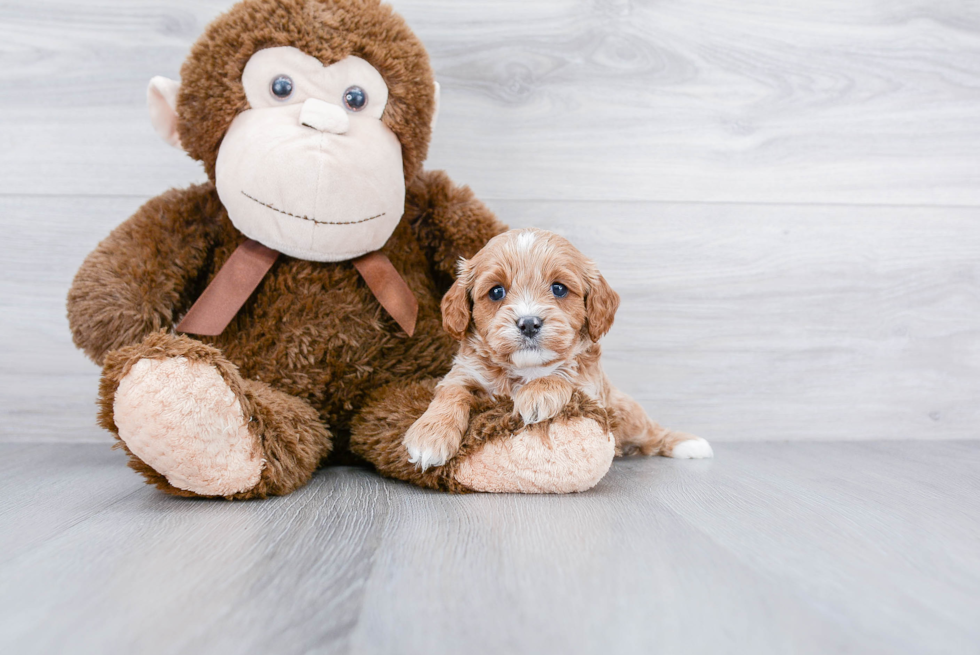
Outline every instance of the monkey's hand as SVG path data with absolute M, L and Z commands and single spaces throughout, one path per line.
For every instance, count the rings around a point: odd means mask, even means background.
M 214 218 L 222 208 L 212 185 L 207 184 L 180 190 L 172 190 L 148 202 L 129 219 L 117 227 L 86 259 L 76 275 L 68 296 L 68 316 L 75 343 L 100 366 L 107 352 L 138 343 L 150 333 L 171 328 L 176 314 L 187 309 L 193 300 L 189 293 L 203 266 L 208 261 L 218 225 Z
M 513 398 L 515 411 L 520 415 L 526 425 L 530 425 L 548 420 L 555 417 L 570 401 L 574 388 L 570 382 L 562 378 L 553 377 L 539 378 L 518 389 Z

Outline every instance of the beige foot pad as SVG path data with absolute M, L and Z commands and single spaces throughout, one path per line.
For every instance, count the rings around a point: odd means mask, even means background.
M 492 440 L 479 450 L 461 462 L 454 475 L 458 482 L 475 491 L 510 493 L 565 493 L 585 491 L 595 486 L 609 469 L 615 455 L 615 444 L 613 436 L 604 430 L 596 420 L 585 418 L 574 418 L 563 422 L 554 421 L 545 437 L 541 428 L 525 430 L 511 437 Z
M 259 481 L 264 464 L 256 438 L 250 434 L 238 399 L 213 366 L 177 357 L 166 359 L 140 359 L 120 382 L 114 398 L 114 419 L 120 437 L 137 457 L 164 476 L 175 487 L 202 495 L 217 496 L 229 495 L 252 489 Z

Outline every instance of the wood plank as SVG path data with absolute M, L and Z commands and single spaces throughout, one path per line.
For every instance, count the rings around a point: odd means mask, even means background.
M 268 653 L 307 652 L 324 642 L 343 652 L 343 643 L 359 612 L 362 586 L 385 512 L 383 481 L 369 472 L 334 470 L 321 472 L 315 484 L 288 497 L 253 503 L 176 500 L 146 486 L 97 512 L 79 507 L 83 520 L 0 566 L 0 647 L 4 652 L 147 653 Z M 36 480 L 30 491 L 43 497 L 58 470 L 66 467 L 63 461 L 57 468 L 32 467 Z M 74 463 L 80 475 L 88 473 L 96 485 L 103 472 L 84 461 Z M 116 466 L 139 486 L 138 478 L 116 461 Z M 102 448 L 93 444 L 75 448 Z
M 240 503 L 176 500 L 144 486 L 120 495 L 116 503 L 81 503 L 62 512 L 68 523 L 0 564 L 0 648 L 5 652 L 208 653 L 543 653 L 718 653 L 734 645 L 752 653 L 972 653 L 980 637 L 975 617 L 980 610 L 980 482 L 980 441 L 847 443 L 719 444 L 716 460 L 678 461 L 659 458 L 620 460 L 594 491 L 571 496 L 449 496 L 382 480 L 369 471 L 341 468 L 322 470 L 309 486 L 286 498 Z M 23 470 L 18 486 L 37 500 L 34 515 L 46 520 L 65 492 L 58 482 L 70 477 L 82 495 L 112 482 L 114 466 L 138 480 L 100 446 L 0 445 L 4 471 Z M 9 544 L 26 521 L 9 523 L 8 516 L 29 517 L 32 507 L 0 494 L 0 540 Z
M 742 444 L 725 454 L 725 463 L 702 472 L 695 468 L 665 467 L 659 480 L 662 501 L 713 541 L 724 543 L 731 554 L 767 578 L 779 581 L 781 586 L 804 590 L 810 602 L 866 634 L 881 636 L 880 646 L 891 652 L 970 653 L 980 644 L 980 551 L 975 546 L 980 538 L 980 507 L 973 500 L 980 488 L 976 473 L 980 455 L 975 443 L 954 445 L 907 442 L 896 444 L 874 442 L 858 444 Z M 630 461 L 650 479 L 654 470 Z M 702 493 L 689 493 L 696 482 Z
M 39 438 L 73 441 L 107 441 L 108 436 L 95 424 L 98 369 L 73 344 L 66 317 L 66 297 L 73 277 L 87 254 L 119 223 L 134 212 L 143 203 L 139 198 L 9 197 L 0 199 L 0 215 L 4 216 L 9 238 L 0 245 L 0 359 L 0 416 L 2 440 L 34 441 Z
M 0 508 L 0 564 L 29 552 L 44 542 L 122 501 L 143 487 L 142 481 L 126 467 L 126 456 L 120 451 L 113 451 L 108 444 L 95 446 L 88 444 L 0 444 L 0 495 L 4 500 Z
M 411 652 L 538 653 L 688 653 L 737 651 L 758 653 L 899 652 L 971 653 L 980 635 L 973 621 L 980 607 L 980 556 L 973 547 L 980 530 L 980 510 L 975 502 L 977 449 L 954 463 L 942 443 L 929 463 L 916 460 L 917 445 L 904 443 L 875 446 L 844 444 L 723 444 L 715 461 L 679 462 L 660 459 L 619 461 L 594 492 L 575 497 L 465 497 L 437 508 L 429 499 L 406 498 L 386 531 L 365 599 L 365 612 L 352 639 L 359 652 Z M 464 608 L 468 621 L 446 608 Z
M 594 492 L 572 497 L 464 497 L 437 504 L 426 498 L 406 497 L 393 509 L 367 589 L 362 616 L 352 637 L 354 652 L 587 653 L 718 653 L 720 635 L 746 652 L 839 652 L 847 646 L 868 653 L 887 652 L 879 642 L 815 609 L 799 591 L 761 577 L 656 499 L 658 485 L 636 486 L 634 463 L 619 462 Z M 647 460 L 636 465 L 641 468 L 678 465 Z M 703 463 L 684 462 L 703 469 Z
M 595 259 L 624 300 L 615 327 L 605 342 L 605 365 L 616 383 L 639 399 L 660 422 L 720 441 L 804 439 L 977 439 L 980 408 L 980 246 L 977 209 L 877 207 L 548 202 L 497 201 L 491 206 L 512 225 L 535 225 L 563 233 Z M 94 425 L 97 369 L 72 346 L 63 309 L 69 283 L 85 255 L 111 228 L 139 206 L 139 199 L 70 198 L 0 198 L 8 235 L 0 259 L 0 427 L 3 440 L 77 440 L 108 439 Z
M 536 203 L 494 202 L 495 211 L 513 225 L 533 225 L 563 233 L 597 261 L 607 278 L 624 298 L 615 326 L 605 341 L 605 365 L 614 382 L 638 398 L 658 421 L 717 440 L 977 438 L 980 413 L 980 241 L 976 237 L 978 213 L 973 209 L 877 207 L 613 203 Z
M 888 3 L 824 0 L 786 5 L 769 0 L 669 2 L 535 0 L 448 4 L 434 0 L 399 0 L 394 4 L 426 43 L 443 86 L 443 109 L 429 160 L 487 198 L 968 205 L 980 205 L 980 127 L 980 5 L 962 0 L 900 0 Z M 203 177 L 198 165 L 157 141 L 143 107 L 146 81 L 155 74 L 176 76 L 187 50 L 209 20 L 231 2 L 98 0 L 93 2 L 19 0 L 0 7 L 0 194 L 30 193 L 150 195 Z

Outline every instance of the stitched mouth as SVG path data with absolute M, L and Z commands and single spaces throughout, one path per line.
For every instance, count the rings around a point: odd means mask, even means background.
M 241 190 L 242 195 L 260 205 L 281 214 L 300 219 L 312 222 L 318 225 L 353 225 L 367 222 L 384 216 L 386 212 L 370 217 L 358 220 L 348 221 L 323 221 L 307 216 L 294 214 L 277 208 L 270 204 L 261 201 Z

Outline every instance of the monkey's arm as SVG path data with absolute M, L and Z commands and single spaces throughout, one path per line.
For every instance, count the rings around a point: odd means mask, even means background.
M 221 206 L 213 187 L 207 184 L 168 192 L 149 201 L 129 219 L 120 225 L 87 257 L 75 277 L 68 295 L 68 317 L 75 344 L 100 366 L 107 352 L 136 343 L 153 331 L 173 326 L 176 312 L 185 310 L 193 299 L 188 297 L 209 256 L 218 225 L 216 218 Z
M 488 208 L 477 198 L 469 187 L 455 185 L 443 171 L 422 171 L 407 191 L 407 207 L 412 217 L 412 226 L 418 240 L 429 258 L 438 277 L 448 284 L 456 278 L 456 265 L 459 259 L 471 257 L 483 247 L 490 238 L 507 230 L 507 226 L 500 222 Z

